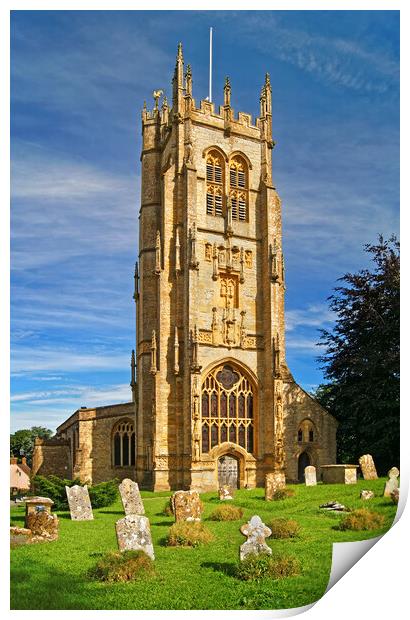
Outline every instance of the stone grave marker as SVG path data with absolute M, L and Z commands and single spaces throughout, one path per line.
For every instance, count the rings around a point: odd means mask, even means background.
M 316 468 L 310 465 L 305 468 L 304 472 L 305 476 L 305 485 L 308 486 L 315 486 L 317 485 L 316 472 Z
M 175 492 L 171 499 L 173 508 L 173 512 L 175 517 L 175 521 L 201 521 L 201 514 L 203 509 L 202 504 L 197 491 L 185 491 L 181 490 Z
M 149 519 L 143 515 L 129 514 L 116 522 L 116 531 L 118 546 L 120 551 L 134 550 L 136 551 L 140 550 L 147 554 L 153 561 L 155 558 L 151 535 Z
M 273 499 L 274 493 L 279 489 L 285 488 L 286 484 L 285 473 L 281 471 L 277 471 L 266 474 L 265 479 L 265 500 L 269 501 Z
M 371 480 L 378 479 L 377 470 L 376 470 L 372 456 L 370 454 L 366 454 L 359 458 L 359 463 L 362 473 L 364 480 Z
M 26 527 L 31 531 L 32 535 L 31 542 L 53 541 L 58 539 L 58 533 L 59 521 L 57 515 L 51 514 L 45 510 L 38 510 L 35 512 L 30 512 L 26 518 Z
M 233 488 L 229 485 L 222 485 L 219 489 L 219 500 L 233 500 L 234 498 L 234 492 Z
M 393 503 L 397 505 L 399 501 L 400 493 L 400 489 L 398 488 L 396 488 L 392 490 L 390 497 Z
M 249 522 L 241 526 L 240 530 L 243 535 L 247 537 L 247 541 L 240 546 L 240 560 L 242 561 L 249 555 L 256 555 L 267 554 L 271 555 L 272 551 L 264 540 L 272 534 L 271 529 L 265 525 L 259 516 L 254 515 Z
M 71 487 L 65 486 L 66 490 L 71 517 L 72 520 L 93 520 L 93 514 L 87 485 L 81 486 L 75 485 Z
M 388 474 L 389 480 L 386 482 L 384 490 L 384 496 L 386 497 L 390 497 L 392 493 L 395 489 L 398 489 L 398 477 L 400 472 L 399 472 L 398 468 L 394 467 L 389 470 Z
M 369 500 L 373 498 L 374 498 L 374 493 L 370 490 L 362 490 L 360 494 L 360 499 L 365 500 Z
M 144 515 L 145 511 L 138 485 L 137 483 L 127 478 L 123 480 L 119 486 L 119 489 L 124 510 L 126 515 L 135 514 L 140 515 Z

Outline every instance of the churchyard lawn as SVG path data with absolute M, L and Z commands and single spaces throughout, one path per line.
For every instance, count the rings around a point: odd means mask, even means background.
M 232 503 L 245 511 L 240 521 L 220 522 L 208 520 L 210 513 L 221 504 L 217 492 L 200 494 L 205 507 L 202 520 L 215 536 L 215 541 L 198 548 L 166 547 L 163 541 L 175 518 L 162 514 L 169 493 L 142 492 L 146 514 L 150 521 L 155 554 L 156 576 L 142 581 L 109 584 L 93 581 L 87 574 L 103 553 L 117 549 L 115 522 L 125 515 L 120 500 L 110 507 L 94 510 L 94 521 L 71 522 L 69 512 L 57 512 L 60 522 L 60 537 L 56 542 L 19 546 L 11 550 L 11 609 L 277 609 L 303 606 L 320 598 L 326 589 L 330 573 L 333 542 L 357 541 L 378 536 L 388 530 L 394 518 L 397 507 L 387 498 L 382 497 L 385 482 L 384 478 L 370 481 L 359 480 L 356 485 L 289 485 L 295 492 L 294 497 L 266 503 L 263 488 L 237 491 Z M 241 581 L 232 574 L 239 557 L 239 546 L 246 541 L 238 528 L 257 513 L 268 526 L 272 518 L 283 517 L 296 520 L 302 528 L 298 538 L 281 540 L 267 538 L 267 544 L 275 551 L 292 554 L 300 560 L 302 571 L 300 575 L 278 580 L 264 579 L 258 582 Z M 320 510 L 318 505 L 335 499 L 351 509 L 366 507 L 385 516 L 385 527 L 372 531 L 341 531 L 335 528 L 344 514 Z M 11 525 L 24 527 L 24 505 L 11 509 Z M 361 489 L 371 489 L 377 497 L 369 501 L 360 500 Z

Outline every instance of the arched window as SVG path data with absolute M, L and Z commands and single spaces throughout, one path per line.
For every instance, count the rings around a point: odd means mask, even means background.
M 232 220 L 241 221 L 248 221 L 248 174 L 246 164 L 242 158 L 238 156 L 236 156 L 230 160 L 229 167 L 229 198 L 232 214 Z
M 206 211 L 208 215 L 219 216 L 223 216 L 223 185 L 224 181 L 223 166 L 223 161 L 221 155 L 215 151 L 211 151 L 207 156 L 206 161 L 206 179 L 207 183 L 206 188 Z
M 211 371 L 204 381 L 202 387 L 201 407 L 202 411 L 202 452 L 207 453 L 215 446 L 226 441 L 238 444 L 250 453 L 254 452 L 254 395 L 252 385 L 248 378 L 235 367 L 229 364 L 224 364 Z
M 122 420 L 117 423 L 113 430 L 112 451 L 112 460 L 114 467 L 126 467 L 135 465 L 135 436 L 134 425 L 131 420 Z
M 298 433 L 298 442 L 315 442 L 315 436 L 316 432 L 313 423 L 309 420 L 305 419 L 307 420 L 303 420 L 299 426 Z

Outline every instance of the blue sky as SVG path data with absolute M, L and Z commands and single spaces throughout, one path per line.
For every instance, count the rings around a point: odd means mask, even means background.
M 399 230 L 399 13 L 392 11 L 265 11 L 248 12 L 160 11 L 13 11 L 11 23 L 11 131 L 12 144 L 11 279 L 11 430 L 41 424 L 53 429 L 78 407 L 129 401 L 129 359 L 134 340 L 133 270 L 138 248 L 140 112 L 144 99 L 150 104 L 152 90 L 162 87 L 169 96 L 177 43 L 183 41 L 185 61 L 192 64 L 194 96 L 198 102 L 208 91 L 208 28 L 214 26 L 213 100 L 220 105 L 225 75 L 231 76 L 233 108 L 258 115 L 260 90 L 266 70 L 270 73 L 273 90 L 273 134 L 277 144 L 273 154 L 273 178 L 283 202 L 283 226 L 286 263 L 287 360 L 296 380 L 309 391 L 323 380 L 317 362 L 319 329 L 333 324 L 326 300 L 339 276 L 367 265 L 362 245 Z

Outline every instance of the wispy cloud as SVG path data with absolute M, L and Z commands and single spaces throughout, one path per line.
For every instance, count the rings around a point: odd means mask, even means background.
M 286 313 L 286 329 L 289 333 L 301 327 L 314 327 L 319 328 L 327 326 L 335 320 L 335 315 L 325 304 L 313 304 L 304 309 L 288 309 Z
M 52 348 L 28 347 L 21 346 L 12 349 L 12 373 L 35 373 L 41 371 L 61 372 L 62 368 L 66 372 L 75 372 L 96 370 L 103 371 L 112 371 L 121 368 L 127 368 L 129 364 L 129 356 L 124 353 L 105 351 L 90 353 L 85 352 L 81 353 L 60 346 L 56 346 Z

